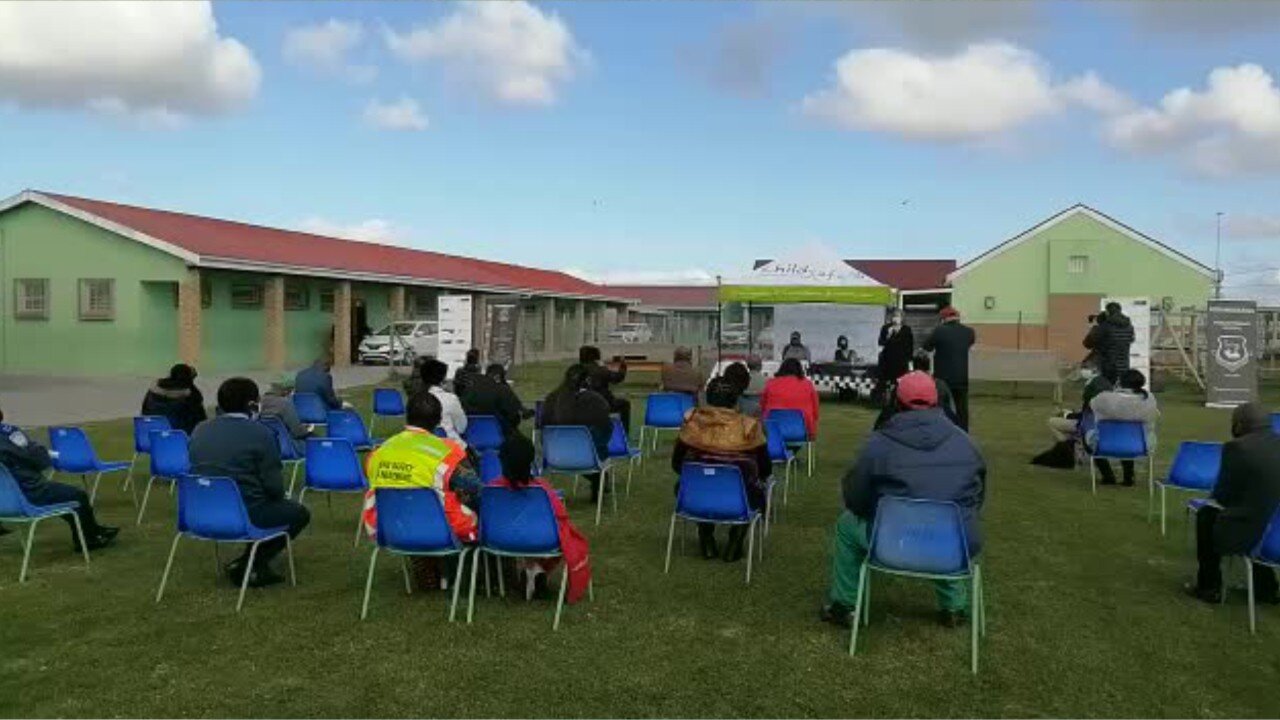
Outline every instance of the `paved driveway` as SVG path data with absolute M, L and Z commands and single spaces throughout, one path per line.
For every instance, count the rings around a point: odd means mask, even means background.
M 41 427 L 56 424 L 71 424 L 133 416 L 139 412 L 143 396 L 155 378 L 131 377 L 109 377 L 99 378 L 11 375 L 0 375 L 0 405 L 8 422 L 26 427 Z M 335 383 L 339 389 L 377 383 L 388 375 L 387 367 L 354 367 L 334 370 Z M 217 386 L 230 375 L 202 376 L 196 380 L 209 405 L 214 405 Z M 266 372 L 245 373 L 264 386 L 280 374 Z

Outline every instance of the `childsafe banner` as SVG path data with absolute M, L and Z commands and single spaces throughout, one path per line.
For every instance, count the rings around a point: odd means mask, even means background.
M 1257 399 L 1257 355 L 1259 351 L 1256 302 L 1250 301 L 1223 300 L 1210 300 L 1208 304 L 1206 335 L 1207 339 L 1207 374 L 1207 407 L 1233 407 Z

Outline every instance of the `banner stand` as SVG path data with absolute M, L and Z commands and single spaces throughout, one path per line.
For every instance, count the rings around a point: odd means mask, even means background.
M 1206 327 L 1207 348 L 1206 377 L 1207 391 L 1206 408 L 1232 408 L 1258 399 L 1257 359 L 1258 345 L 1257 307 L 1255 302 L 1238 300 L 1209 300 Z

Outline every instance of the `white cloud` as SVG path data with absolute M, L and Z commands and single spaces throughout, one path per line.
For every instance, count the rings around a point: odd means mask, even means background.
M 452 14 L 433 25 L 418 27 L 402 35 L 387 27 L 384 34 L 389 50 L 406 62 L 441 62 L 447 73 L 460 83 L 477 86 L 490 98 L 500 102 L 519 105 L 547 105 L 554 102 L 560 85 L 571 79 L 588 60 L 588 54 L 577 45 L 567 25 L 555 14 L 547 15 L 524 0 L 502 2 L 471 2 L 463 4 Z
M 148 125 L 171 126 L 187 116 L 224 114 L 244 106 L 256 95 L 262 73 L 251 51 L 236 39 L 220 36 L 210 3 L 101 2 L 74 0 L 64 2 L 0 3 L 0 98 L 27 107 L 94 110 L 114 115 L 136 117 Z
M 407 231 L 385 219 L 373 218 L 349 224 L 338 222 L 318 216 L 314 216 L 305 219 L 299 223 L 299 229 L 314 234 L 380 244 L 408 245 Z
M 578 268 L 568 268 L 563 272 L 597 284 L 618 285 L 714 285 L 716 275 L 703 269 L 691 268 L 664 271 L 660 270 L 649 271 L 641 270 L 615 270 L 591 271 Z
M 862 36 L 883 38 L 917 49 L 953 50 L 975 41 L 985 41 L 997 38 L 1022 40 L 1031 39 L 1045 24 L 1046 9 L 1043 3 L 1026 0 L 887 0 L 876 2 L 850 2 L 778 3 L 773 6 L 808 14 L 822 20 L 835 19 Z
M 899 49 L 877 48 L 853 50 L 836 60 L 834 86 L 803 98 L 802 111 L 848 129 L 890 132 L 912 139 L 955 140 L 997 135 L 1037 118 L 1053 114 L 1069 104 L 1079 104 L 1092 109 L 1121 104 L 1122 95 L 1092 74 L 1056 85 L 1047 66 L 1035 53 L 1007 43 L 977 43 L 951 55 L 918 54 Z
M 711 37 L 699 46 L 692 46 L 682 51 L 682 57 L 692 69 L 712 85 L 740 97 L 758 97 L 767 94 L 771 87 L 776 68 L 786 52 L 793 44 L 793 33 L 790 25 L 777 19 L 754 18 L 729 23 L 717 29 Z
M 1267 71 L 1256 64 L 1242 64 L 1234 67 L 1219 67 L 1210 72 L 1205 89 L 1178 88 L 1165 95 L 1157 107 L 1143 107 L 1120 115 L 1107 124 L 1106 135 L 1112 144 L 1135 154 L 1174 156 L 1196 172 L 1213 177 L 1223 177 L 1280 171 L 1280 91 Z
M 1250 215 L 1227 215 L 1223 217 L 1222 229 L 1224 238 L 1239 240 L 1280 240 L 1280 215 L 1264 215 L 1252 214 Z
M 290 29 L 285 36 L 283 46 L 283 57 L 292 64 L 347 78 L 356 82 L 368 82 L 376 76 L 376 67 L 353 63 L 350 59 L 351 53 L 359 47 L 365 36 L 364 26 L 357 22 L 347 22 L 330 19 L 323 23 Z
M 417 101 L 406 96 L 402 96 L 397 100 L 385 103 L 373 99 L 366 107 L 363 116 L 366 124 L 380 129 L 410 131 L 418 131 L 427 130 L 429 123 L 428 118 L 423 113 Z

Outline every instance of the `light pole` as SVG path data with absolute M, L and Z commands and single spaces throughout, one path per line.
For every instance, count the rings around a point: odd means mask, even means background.
M 1221 299 L 1222 274 L 1221 263 L 1221 237 L 1223 212 L 1219 210 L 1216 214 L 1216 240 L 1215 263 L 1215 299 Z

